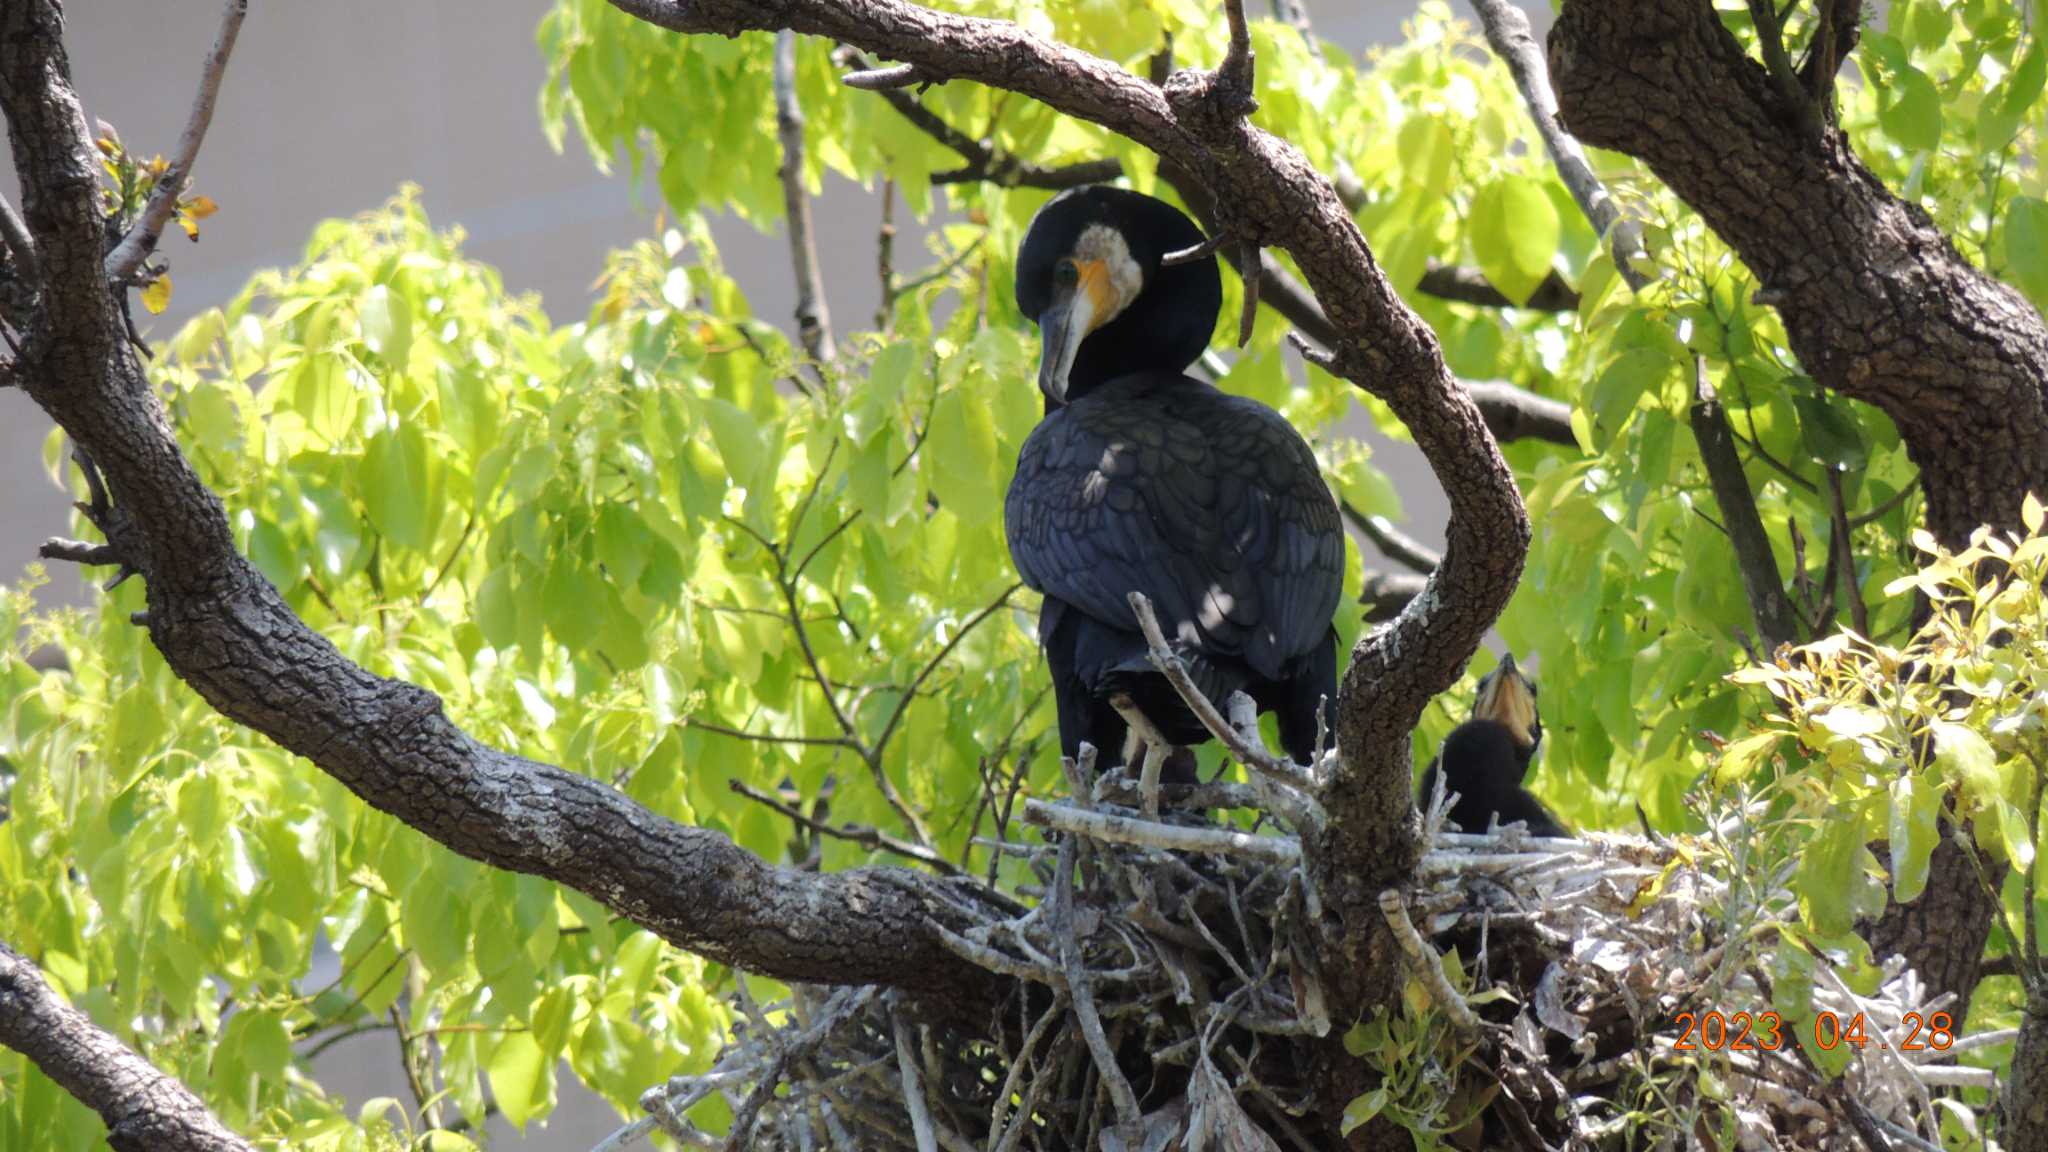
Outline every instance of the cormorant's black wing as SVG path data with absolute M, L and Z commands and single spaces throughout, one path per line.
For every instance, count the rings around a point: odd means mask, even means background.
M 1205 654 L 1242 660 L 1259 675 L 1278 679 L 1287 665 L 1325 640 L 1341 591 L 1344 540 L 1337 509 L 1307 444 L 1277 411 L 1185 377 L 1162 373 L 1123 377 L 1048 415 L 1026 442 L 1006 502 L 1006 528 L 1013 559 L 1028 585 L 1114 627 L 1136 630 L 1125 596 L 1135 589 L 1151 598 L 1168 635 Z

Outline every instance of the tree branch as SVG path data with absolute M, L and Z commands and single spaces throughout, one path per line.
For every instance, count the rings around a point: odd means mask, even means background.
M 1979 525 L 2016 529 L 2025 493 L 2048 490 L 2048 325 L 2025 298 L 1964 259 L 1924 211 L 1896 196 L 1862 163 L 1836 125 L 1813 132 L 1788 111 L 1768 69 L 1747 55 L 1709 0 L 1566 0 L 1550 35 L 1548 55 L 1564 116 L 1581 140 L 1640 158 L 1738 254 L 1763 287 L 1759 296 L 1777 309 L 1800 365 L 1824 387 L 1876 405 L 1893 420 L 1923 478 L 1927 526 L 1941 542 L 1960 548 Z M 1873 948 L 1903 953 L 1935 990 L 1970 996 L 1989 927 L 1988 909 L 1961 870 L 1945 865 L 1938 849 L 1926 894 L 1910 906 L 1893 905 L 1871 933 Z M 1854 43 L 1863 5 L 1849 2 L 1824 13 L 1832 30 L 1807 62 L 1831 81 L 1841 53 Z
M 0 1044 L 20 1052 L 56 1084 L 98 1114 L 107 1127 L 107 1141 L 118 1152 L 253 1152 L 253 1147 L 226 1129 L 189 1090 L 60 999 L 35 964 L 0 940 Z
M 1113 158 L 1085 161 L 1051 168 L 1015 157 L 999 155 L 992 145 L 961 132 L 925 106 L 917 96 L 900 86 L 878 86 L 853 83 L 852 76 L 874 73 L 859 70 L 845 79 L 850 85 L 877 91 L 895 110 L 937 142 L 955 152 L 967 162 L 963 168 L 932 174 L 933 184 L 988 182 L 1004 187 L 1028 187 L 1057 190 L 1116 179 L 1123 174 L 1121 161 Z M 845 65 L 868 71 L 869 60 L 857 49 L 843 46 L 835 55 Z
M 2024 492 L 2048 487 L 2048 326 L 2024 297 L 1965 260 L 1923 211 L 1893 195 L 1857 157 L 1837 127 L 1812 136 L 1782 112 L 1783 102 L 1766 68 L 1748 57 L 1708 0 L 1567 0 L 1550 37 L 1549 57 L 1563 114 L 1580 139 L 1639 158 L 1741 256 L 1780 315 L 1802 367 L 1825 387 L 1876 405 L 1892 417 L 1925 479 L 1928 527 L 1945 543 L 1959 548 L 1980 524 L 2016 527 Z M 1836 57 L 1854 42 L 1861 4 L 1839 4 L 1834 15 Z M 1808 62 L 1831 76 L 1826 61 Z
M 1648 279 L 1636 268 L 1634 258 L 1643 251 L 1640 225 L 1623 216 L 1601 180 L 1593 171 L 1581 144 L 1563 127 L 1544 57 L 1525 13 L 1513 0 L 1471 0 L 1490 47 L 1508 68 L 1560 177 L 1596 233 L 1609 245 L 1617 271 L 1632 288 L 1641 289 Z
M 773 61 L 773 80 L 778 134 L 782 156 L 779 173 L 783 190 L 787 228 L 797 292 L 795 315 L 801 340 L 813 361 L 821 365 L 837 357 L 815 241 L 810 199 L 804 180 L 805 154 L 805 122 L 796 91 L 795 33 L 784 32 L 777 37 Z
M 1367 608 L 1365 618 L 1368 623 L 1381 624 L 1397 619 L 1409 603 L 1421 595 L 1427 585 L 1427 576 L 1408 573 L 1385 573 L 1368 571 L 1364 576 L 1360 600 Z
M 1760 637 L 1767 652 L 1800 639 L 1797 622 L 1751 490 L 1739 458 L 1725 412 L 1707 378 L 1704 360 L 1695 356 L 1695 386 L 1689 421 L 1733 550 Z
M 1464 266 L 1433 264 L 1424 271 L 1417 285 L 1417 292 L 1448 301 L 1492 308 L 1516 308 L 1554 312 L 1575 311 L 1579 305 L 1579 294 L 1553 270 L 1541 282 L 1527 301 L 1519 304 L 1511 300 L 1490 283 L 1480 270 Z
M 168 169 L 159 177 L 139 218 L 105 260 L 107 278 L 117 284 L 126 282 L 150 255 L 187 185 L 200 148 L 211 121 L 225 70 L 247 10 L 248 0 L 226 0 L 216 38 L 204 64 L 200 83 L 184 130 Z
M 1570 423 L 1571 405 L 1502 382 L 1476 383 L 1460 381 L 1498 442 L 1533 438 L 1571 448 L 1579 447 Z M 1273 258 L 1262 253 L 1259 259 L 1259 300 L 1281 314 L 1322 351 L 1338 343 L 1340 334 L 1313 294 Z M 1174 188 L 1212 236 L 1218 227 L 1212 198 L 1187 173 L 1163 158 L 1159 171 L 1161 178 Z M 1225 244 L 1220 253 L 1243 275 L 1243 259 L 1237 246 Z
M 1339 505 L 1345 518 L 1379 548 L 1383 554 L 1420 575 L 1427 576 L 1441 563 L 1441 554 L 1409 536 L 1385 517 L 1364 513 L 1347 502 Z

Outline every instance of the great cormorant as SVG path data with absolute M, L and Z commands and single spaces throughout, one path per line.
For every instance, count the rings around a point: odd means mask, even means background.
M 1484 833 L 1491 825 L 1523 821 L 1533 836 L 1564 837 L 1572 834 L 1534 795 L 1521 787 L 1542 735 L 1535 683 L 1519 670 L 1512 655 L 1507 653 L 1496 668 L 1480 680 L 1472 719 L 1458 726 L 1445 740 L 1435 763 L 1426 771 L 1421 786 L 1421 804 L 1431 803 L 1440 769 L 1448 791 L 1459 795 L 1447 814 L 1447 822 L 1463 832 Z
M 1238 689 L 1277 715 L 1282 745 L 1297 762 L 1313 756 L 1319 704 L 1335 698 L 1335 610 L 1340 597 L 1344 549 L 1339 513 L 1308 444 L 1279 413 L 1184 374 L 1207 347 L 1221 304 L 1220 276 L 1213 256 L 1166 267 L 1165 255 L 1201 244 L 1203 236 L 1181 211 L 1150 196 L 1091 185 L 1057 195 L 1033 219 L 1018 254 L 1017 304 L 1042 330 L 1039 382 L 1047 414 L 1023 446 L 1004 509 L 1009 548 L 1025 583 L 1044 594 L 1039 630 L 1053 676 L 1063 752 L 1075 756 L 1084 740 L 1112 758 L 1123 748 L 1127 725 L 1110 704 L 1121 693 L 1177 748 L 1202 743 L 1209 735 L 1151 663 L 1126 595 L 1144 592 L 1194 679 L 1219 707 Z

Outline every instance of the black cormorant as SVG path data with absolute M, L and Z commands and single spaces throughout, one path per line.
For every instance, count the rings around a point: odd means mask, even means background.
M 1536 685 L 1518 669 L 1511 653 L 1479 682 L 1473 718 L 1453 729 L 1421 783 L 1421 802 L 1425 807 L 1432 801 L 1439 769 L 1444 773 L 1447 790 L 1459 795 L 1447 814 L 1447 822 L 1462 832 L 1483 833 L 1494 823 L 1504 825 L 1521 820 L 1533 836 L 1564 837 L 1572 833 L 1522 784 L 1542 735 Z
M 1076 756 L 1083 740 L 1114 757 L 1123 747 L 1127 725 L 1110 704 L 1121 693 L 1178 748 L 1203 742 L 1209 735 L 1151 663 L 1126 595 L 1144 592 L 1195 680 L 1219 707 L 1238 689 L 1277 715 L 1282 745 L 1297 762 L 1313 756 L 1319 703 L 1335 700 L 1335 611 L 1341 592 L 1344 546 L 1339 513 L 1308 444 L 1279 413 L 1184 374 L 1207 347 L 1221 304 L 1220 276 L 1213 256 L 1165 267 L 1165 255 L 1201 244 L 1203 236 L 1181 211 L 1150 196 L 1091 185 L 1057 195 L 1036 214 L 1019 249 L 1016 302 L 1041 330 L 1043 351 L 1038 380 L 1047 414 L 1024 444 L 1005 505 L 1008 546 L 1025 583 L 1044 594 L 1039 630 L 1054 682 L 1063 752 Z

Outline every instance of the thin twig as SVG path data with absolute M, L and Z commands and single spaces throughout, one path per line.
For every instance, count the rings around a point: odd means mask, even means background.
M 1643 251 L 1641 225 L 1623 215 L 1574 136 L 1563 128 L 1542 45 L 1536 40 L 1525 12 L 1512 0 L 1471 0 L 1490 46 L 1508 68 L 1559 175 L 1597 234 L 1608 243 L 1616 270 L 1632 289 L 1641 290 L 1649 279 L 1635 267 L 1635 260 Z
M 1184 663 L 1167 643 L 1152 604 L 1142 593 L 1131 592 L 1129 600 L 1150 649 L 1150 658 L 1155 667 L 1166 677 L 1211 735 L 1224 745 L 1239 762 L 1288 786 L 1305 792 L 1313 786 L 1313 778 L 1306 768 L 1286 762 L 1264 750 L 1253 746 L 1234 730 L 1190 678 Z
M 1384 516 L 1364 513 L 1348 502 L 1339 505 L 1345 518 L 1378 547 L 1384 555 L 1423 576 L 1431 574 L 1443 562 L 1441 553 L 1407 535 Z
M 1133 1130 L 1142 1121 L 1137 1099 L 1116 1061 L 1116 1052 L 1106 1038 L 1094 998 L 1092 984 L 1081 954 L 1081 945 L 1074 920 L 1076 841 L 1070 837 L 1061 843 L 1055 886 L 1056 900 L 1052 930 L 1058 941 L 1073 1011 L 1095 1063 L 1097 1074 L 1108 1088 L 1120 1125 Z
M 1833 526 L 1832 546 L 1839 558 L 1840 598 L 1848 604 L 1852 625 L 1858 635 L 1868 637 L 1870 633 L 1869 613 L 1857 578 L 1852 543 L 1852 527 L 1846 512 L 1840 469 L 1829 467 L 1826 472 Z
M 778 135 L 782 152 L 779 172 L 783 191 L 789 241 L 797 291 L 795 315 L 801 340 L 815 363 L 830 362 L 836 355 L 815 238 L 809 193 L 805 185 L 805 121 L 796 89 L 796 34 L 786 28 L 777 34 L 772 65 Z M 825 383 L 822 369 L 814 364 L 821 384 Z
M 849 87 L 870 91 L 884 91 L 901 89 L 929 81 L 928 77 L 916 66 L 908 63 L 866 69 L 849 73 L 842 77 L 842 83 Z
M 200 84 L 176 153 L 166 170 L 160 175 L 144 208 L 134 225 L 107 257 L 104 266 L 108 280 L 116 284 L 124 283 L 151 253 L 185 189 L 212 117 L 225 71 L 247 9 L 249 0 L 227 0 L 214 44 L 205 61 Z
M 33 290 L 39 290 L 41 281 L 39 256 L 34 240 L 14 207 L 4 196 L 0 196 L 0 238 L 14 261 L 19 278 Z
M 1734 437 L 1716 393 L 1708 379 L 1704 359 L 1695 356 L 1694 401 L 1690 408 L 1690 425 L 1738 563 L 1738 567 L 1756 626 L 1768 652 L 1799 639 L 1795 619 L 1756 502 L 1735 450 Z
M 870 826 L 854 824 L 834 824 L 809 816 L 797 808 L 734 778 L 728 785 L 733 792 L 773 810 L 810 831 L 863 846 L 872 850 L 885 851 L 922 863 L 946 875 L 967 875 L 964 871 L 930 848 L 901 840 Z
M 1409 962 L 1410 970 L 1424 982 L 1456 1028 L 1467 1035 L 1480 1032 L 1480 1020 L 1444 973 L 1441 958 L 1420 934 L 1409 916 L 1405 901 L 1398 890 L 1388 889 L 1381 892 L 1378 901 L 1384 918 Z

